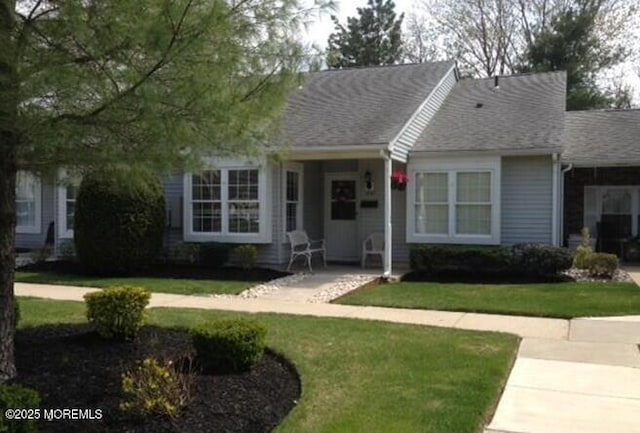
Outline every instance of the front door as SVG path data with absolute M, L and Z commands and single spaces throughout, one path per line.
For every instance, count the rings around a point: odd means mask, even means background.
M 328 260 L 341 261 L 359 261 L 357 215 L 357 202 L 358 178 L 357 173 L 330 173 L 325 175 L 325 238 Z

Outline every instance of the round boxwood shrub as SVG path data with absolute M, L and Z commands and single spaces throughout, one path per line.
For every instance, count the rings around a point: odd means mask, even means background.
M 231 373 L 249 370 L 261 360 L 265 349 L 265 340 L 267 331 L 264 325 L 254 321 L 243 319 L 229 319 L 206 323 L 192 330 L 192 339 L 194 348 L 196 352 L 196 359 L 206 372 Z
M 125 274 L 141 268 L 150 263 L 159 253 L 162 248 L 165 218 L 165 203 L 163 190 L 159 178 L 149 171 L 139 168 L 114 167 L 93 172 L 85 176 L 81 183 L 76 201 L 74 228 L 74 240 L 77 256 L 80 262 L 88 272 L 96 274 Z
M 36 433 L 38 430 L 38 421 L 35 419 L 8 419 L 4 416 L 7 409 L 39 409 L 40 403 L 40 396 L 38 392 L 32 389 L 16 384 L 0 384 L 0 432 L 19 433 Z

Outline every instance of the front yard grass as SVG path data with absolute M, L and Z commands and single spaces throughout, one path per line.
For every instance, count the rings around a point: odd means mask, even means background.
M 120 285 L 127 285 L 142 286 L 153 292 L 157 292 L 190 295 L 199 294 L 235 294 L 260 283 L 255 281 L 215 280 L 170 278 L 136 277 L 98 277 L 48 272 L 22 272 L 18 271 L 15 275 L 15 282 L 60 285 L 65 285 L 102 288 Z
M 251 315 L 269 327 L 268 345 L 290 359 L 296 366 L 301 376 L 302 395 L 298 405 L 276 430 L 281 433 L 341 433 L 345 432 L 390 433 L 420 432 L 429 433 L 480 433 L 496 405 L 516 353 L 518 338 L 508 335 L 344 319 L 335 319 L 266 314 Z M 22 315 L 21 327 L 52 323 L 83 321 L 84 307 L 82 303 L 26 299 L 20 299 Z M 190 327 L 209 320 L 249 315 L 212 311 L 169 309 L 151 309 L 149 322 L 156 325 Z
M 640 314 L 640 288 L 632 283 L 560 283 L 538 284 L 472 284 L 417 282 L 401 282 L 370 287 L 354 292 L 338 300 L 338 303 L 347 304 L 470 312 L 513 315 L 567 318 L 590 316 L 611 316 Z

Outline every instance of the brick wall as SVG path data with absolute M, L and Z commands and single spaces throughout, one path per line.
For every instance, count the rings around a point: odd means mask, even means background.
M 569 234 L 580 233 L 583 223 L 583 212 L 584 186 L 595 185 L 640 185 L 640 167 L 606 167 L 604 168 L 577 168 L 572 170 L 565 174 L 564 195 L 564 241 L 566 242 Z

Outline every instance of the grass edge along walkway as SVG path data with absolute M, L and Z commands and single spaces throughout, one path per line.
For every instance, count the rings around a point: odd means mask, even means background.
M 519 338 L 502 334 L 358 320 L 293 316 L 278 314 L 258 314 L 250 316 L 269 326 L 268 345 L 292 360 L 301 374 L 303 391 L 299 404 L 276 430 L 281 433 L 399 432 L 418 431 L 428 433 L 480 433 L 492 415 L 516 355 Z M 20 298 L 23 327 L 52 323 L 85 321 L 83 303 Z M 205 321 L 248 315 L 228 312 L 161 308 L 150 310 L 150 325 L 192 327 Z
M 570 319 L 574 317 L 635 315 L 640 314 L 640 288 L 633 283 L 561 283 L 539 284 L 472 284 L 417 282 L 401 282 L 373 286 L 352 292 L 336 301 L 336 303 L 348 305 L 359 305 L 448 311 Z

